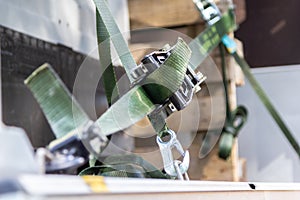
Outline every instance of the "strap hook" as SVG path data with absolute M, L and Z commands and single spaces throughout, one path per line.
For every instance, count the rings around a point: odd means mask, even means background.
M 177 178 L 184 181 L 183 175 L 185 175 L 185 179 L 188 180 L 187 171 L 189 167 L 190 159 L 189 153 L 188 150 L 184 151 L 182 146 L 176 136 L 175 132 L 172 130 L 168 129 L 166 132 L 169 138 L 169 140 L 168 141 L 164 141 L 161 137 L 157 136 L 157 143 L 160 149 L 163 161 L 164 167 L 164 169 L 168 175 L 175 177 L 179 177 Z M 182 161 L 178 160 L 174 160 L 172 152 L 173 147 L 174 148 L 175 148 L 183 158 Z

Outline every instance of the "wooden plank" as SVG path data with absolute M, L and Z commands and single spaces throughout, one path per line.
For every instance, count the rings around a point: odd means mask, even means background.
M 199 13 L 195 7 L 192 0 L 128 0 L 128 5 L 130 16 L 130 21 L 131 29 L 150 27 L 168 27 L 185 25 L 189 24 L 200 23 L 200 17 Z
M 235 10 L 236 14 L 236 19 L 238 24 L 239 24 L 243 23 L 246 19 L 247 12 L 246 11 L 246 1 L 244 0 L 233 0 L 233 2 L 236 8 Z
M 199 12 L 196 8 L 192 0 L 128 0 L 128 4 L 130 20 L 130 25 L 132 30 L 137 28 L 156 27 L 175 27 L 188 25 L 195 24 L 203 24 L 203 22 L 200 18 Z M 236 9 L 236 15 L 237 23 L 239 24 L 245 20 L 246 16 L 245 0 L 235 0 Z M 221 11 L 226 11 L 228 6 L 228 2 L 217 0 L 215 0 Z
M 203 141 L 204 135 L 202 134 L 197 134 L 193 144 L 190 146 L 191 162 L 189 172 L 190 178 L 194 180 L 201 180 L 224 181 L 237 181 L 235 177 L 237 173 L 233 167 L 233 159 L 225 160 L 219 158 L 218 155 L 218 144 L 216 144 L 214 148 L 212 150 L 205 158 L 199 159 L 198 154 L 199 156 L 199 150 L 201 145 Z

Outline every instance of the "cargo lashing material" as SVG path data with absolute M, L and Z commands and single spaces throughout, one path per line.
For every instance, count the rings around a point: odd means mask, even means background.
M 168 116 L 175 112 L 183 109 L 189 104 L 192 99 L 193 95 L 201 90 L 200 84 L 206 80 L 206 77 L 200 72 L 196 73 L 192 68 L 188 66 L 186 72 L 183 82 L 180 88 L 168 99 L 160 106 L 156 109 L 164 109 Z M 142 60 L 140 65 L 139 65 L 131 71 L 131 75 L 134 79 L 133 85 L 139 84 L 143 84 L 143 80 L 151 73 L 161 66 L 171 53 L 172 49 L 164 49 L 157 51 L 155 51 L 145 56 Z
M 167 91 L 162 87 L 149 88 L 137 85 L 132 88 L 110 107 L 94 124 L 101 128 L 101 133 L 105 136 L 124 129 L 148 115 L 149 119 L 159 135 L 162 130 L 161 127 L 167 130 L 165 122 L 165 113 L 181 109 L 185 107 L 191 98 L 191 92 L 188 88 L 193 88 L 193 92 L 198 91 L 197 79 L 193 78 L 194 74 L 192 70 L 198 66 L 212 49 L 216 42 L 215 37 L 211 45 L 207 46 L 205 37 L 208 33 L 213 32 L 219 35 L 223 35 L 225 33 L 215 31 L 222 27 L 227 30 L 232 29 L 232 23 L 230 12 L 222 18 L 222 23 L 218 23 L 215 27 L 208 28 L 203 34 L 199 35 L 198 39 L 190 44 L 193 49 L 200 53 L 201 57 L 193 61 L 191 66 L 187 68 L 190 57 L 190 50 L 181 38 L 174 48 L 174 54 L 168 55 L 163 57 L 159 57 L 158 64 L 162 63 L 167 56 L 166 65 L 159 66 L 154 72 L 149 74 L 149 80 L 154 80 L 154 83 L 166 83 Z M 69 152 L 74 152 L 74 143 L 83 144 L 80 137 L 81 134 L 71 133 L 75 131 L 80 132 L 90 119 L 75 101 L 68 92 L 62 82 L 48 64 L 33 73 L 33 76 L 28 78 L 25 82 L 29 87 L 40 104 L 54 133 L 57 137 L 57 141 L 52 143 L 49 147 L 51 151 L 60 153 Z M 136 65 L 123 38 L 120 33 L 108 8 L 106 1 L 102 0 L 94 0 L 97 10 L 97 35 L 100 43 L 108 39 L 112 41 L 119 55 L 120 59 L 131 82 L 133 82 L 133 78 L 131 75 L 132 70 Z M 130 100 L 127 119 L 122 115 L 115 115 L 113 114 L 125 108 L 124 103 Z M 100 146 L 105 145 L 107 141 L 101 141 L 101 137 L 97 139 L 91 138 L 97 145 L 100 141 Z M 100 50 L 104 51 L 101 58 L 106 57 L 105 51 L 110 49 L 105 46 Z M 74 124 L 74 109 L 69 108 L 76 108 L 76 124 Z M 111 87 L 105 89 L 109 95 Z M 153 102 L 150 100 L 158 100 L 160 103 Z M 59 118 L 55 115 L 52 113 L 59 113 Z M 95 146 L 88 142 L 87 146 Z M 205 77 L 199 76 L 199 81 Z M 155 94 L 157 88 L 161 91 Z M 96 153 L 102 152 L 98 149 Z M 80 147 L 77 153 L 80 154 Z M 108 103 L 112 102 L 108 98 Z M 79 117 L 79 122 L 77 119 L 77 114 Z M 203 44 L 206 48 L 202 49 Z M 177 92 L 178 95 L 172 96 Z M 174 166 L 178 169 L 177 165 Z
M 158 136 L 156 140 L 159 147 L 163 159 L 164 169 L 169 176 L 176 177 L 180 180 L 189 180 L 187 172 L 189 165 L 190 159 L 189 152 L 183 150 L 182 146 L 176 136 L 175 132 L 169 128 L 160 134 L 170 138 L 168 141 L 164 141 L 162 137 Z M 168 99 L 162 105 L 157 108 L 157 110 L 163 110 L 169 115 L 176 111 L 182 110 L 189 104 L 192 99 L 194 93 L 196 93 L 201 90 L 200 85 L 206 78 L 201 72 L 195 73 L 194 70 L 189 67 L 188 66 L 184 80 L 181 87 Z M 165 50 L 156 51 L 144 57 L 141 64 L 132 70 L 131 75 L 135 80 L 132 84 L 138 84 L 143 83 L 143 80 L 151 73 L 162 65 L 167 58 L 170 54 L 171 49 Z M 182 161 L 178 160 L 174 160 L 172 151 L 174 147 L 184 159 Z
M 72 132 L 61 138 L 50 143 L 47 149 L 43 148 L 39 148 L 38 151 L 40 153 L 37 158 L 39 160 L 45 164 L 45 173 L 58 173 L 60 172 L 73 173 L 72 170 L 76 171 L 76 168 L 86 163 L 91 152 L 94 156 L 100 154 L 107 144 L 108 140 L 106 136 L 102 134 L 98 126 L 97 127 L 93 121 L 88 121 L 87 123 L 77 130 Z
M 210 25 L 212 25 L 216 23 L 217 21 L 221 19 L 221 14 L 218 8 L 215 3 L 211 0 L 193 0 L 194 3 L 197 7 L 201 14 L 203 19 Z
M 294 149 L 299 158 L 300 156 L 300 146 L 290 130 L 287 126 L 274 106 L 264 91 L 250 71 L 250 67 L 246 61 L 238 54 L 237 50 L 237 46 L 234 40 L 226 34 L 222 36 L 222 43 L 226 48 L 228 53 L 232 55 L 238 65 L 239 65 L 245 76 L 248 80 L 256 93 L 284 135 Z M 234 131 L 230 130 L 228 131 L 225 126 L 224 134 L 221 139 L 220 146 L 221 151 L 219 155 L 224 158 L 228 158 L 232 144 L 233 136 L 236 136 L 239 130 L 242 126 L 244 122 L 236 126 L 234 124 L 234 119 L 239 116 L 245 121 L 247 114 L 246 110 L 240 105 L 233 113 L 233 120 L 230 126 L 234 128 Z M 223 17 L 219 10 L 216 6 L 215 3 L 210 0 L 193 0 L 195 4 L 203 18 L 210 27 L 217 23 L 215 19 Z M 233 10 L 234 6 L 231 0 L 229 0 L 229 8 Z M 206 11 L 209 11 L 207 15 Z
M 53 142 L 49 146 L 49 150 L 57 155 L 66 155 L 62 152 L 70 152 L 74 152 L 74 156 L 83 157 L 87 158 L 88 153 L 86 150 L 82 150 L 83 146 L 90 152 L 96 155 L 100 155 L 101 151 L 106 145 L 108 141 L 106 137 L 101 132 L 101 127 L 99 128 L 96 123 L 89 121 L 80 127 L 75 133 L 71 133 Z M 174 94 L 162 105 L 156 107 L 158 108 L 152 112 L 159 112 L 163 109 L 165 109 L 169 115 L 174 111 L 183 109 L 191 100 L 193 93 L 198 92 L 200 89 L 199 85 L 206 79 L 201 73 L 196 74 L 193 70 L 189 68 L 186 73 L 182 86 L 179 90 L 174 92 Z M 139 84 L 150 74 L 154 71 L 161 66 L 171 53 L 171 48 L 167 51 L 157 51 L 152 53 L 148 55 L 143 59 L 142 64 L 133 72 L 137 75 L 138 70 L 143 70 L 144 73 L 139 73 L 139 76 L 135 76 L 136 80 L 132 86 L 133 87 Z M 169 105 L 176 105 L 176 110 L 171 110 Z M 58 166 L 56 167 L 59 169 L 61 168 Z
M 153 93 L 147 86 L 143 87 L 138 85 L 134 86 L 108 109 L 94 124 L 101 127 L 101 132 L 106 136 L 118 131 L 124 129 L 148 115 L 151 122 L 156 131 L 160 135 L 161 130 L 168 130 L 165 121 L 166 115 L 165 106 L 172 105 L 165 103 L 172 99 L 173 94 L 180 90 L 185 98 L 183 101 L 187 105 L 189 98 L 183 84 L 186 75 L 193 76 L 193 71 L 203 60 L 218 42 L 215 39 L 210 41 L 209 46 L 206 45 L 206 39 L 207 34 L 213 32 L 219 36 L 224 34 L 220 28 L 223 27 L 225 31 L 233 29 L 232 16 L 230 12 L 222 17 L 221 23 L 217 23 L 215 27 L 210 27 L 197 37 L 189 46 L 202 55 L 192 60 L 191 70 L 187 68 L 190 57 L 190 50 L 180 38 L 174 48 L 174 53 L 164 57 L 171 58 L 165 61 L 166 65 L 160 67 L 152 73 L 149 74 L 150 80 L 154 80 L 154 83 L 166 83 L 168 91 L 161 87 L 155 87 Z M 39 69 L 25 82 L 32 91 L 35 97 L 40 104 L 54 133 L 58 139 L 56 145 L 54 141 L 48 148 L 58 146 L 57 151 L 66 152 L 69 150 L 64 148 L 74 141 L 82 144 L 79 137 L 74 137 L 74 133 L 69 134 L 69 132 L 79 129 L 84 126 L 89 119 L 88 117 L 68 92 L 62 82 L 51 68 L 51 66 L 46 66 Z M 130 82 L 135 81 L 131 74 L 132 70 L 136 65 L 126 43 L 119 30 L 109 10 L 105 0 L 93 0 L 96 6 L 97 30 L 98 42 L 101 43 L 107 40 L 111 40 L 116 49 Z M 128 111 L 130 121 L 122 115 L 114 116 L 114 112 L 124 109 L 123 103 L 129 100 L 132 102 Z M 80 116 L 79 123 L 73 124 L 74 116 L 73 110 L 67 109 L 75 105 L 76 114 Z M 109 57 L 105 52 L 111 49 L 104 45 L 101 49 L 101 60 Z M 52 116 L 53 110 L 58 113 L 62 118 L 58 120 L 56 116 Z M 111 87 L 105 87 L 106 93 L 110 93 Z M 194 81 L 194 91 L 198 90 L 197 84 Z M 160 91 L 157 96 L 154 91 L 158 88 Z M 159 107 L 156 102 L 152 102 L 153 99 L 159 101 Z M 179 104 L 178 109 L 185 107 Z M 53 88 L 58 93 L 52 93 Z M 111 99 L 107 99 L 110 105 Z M 111 77 L 114 78 L 113 74 L 107 78 Z M 163 60 L 159 58 L 161 64 Z M 59 142 L 64 145 L 59 146 Z M 165 66 L 174 66 L 169 68 Z M 203 50 L 202 46 L 206 46 Z M 163 74 L 167 74 L 165 78 Z M 149 97 L 153 97 L 150 101 Z M 115 117 L 115 120 L 110 120 Z
M 221 137 L 219 143 L 219 157 L 226 159 L 230 156 L 233 144 L 234 138 L 238 136 L 239 131 L 242 127 L 246 121 L 247 117 L 247 109 L 243 106 L 239 106 L 233 111 L 230 110 L 227 85 L 226 70 L 225 62 L 224 57 L 225 56 L 223 51 L 221 51 L 222 59 L 222 66 L 223 82 L 225 91 L 226 107 L 226 122 L 223 128 Z M 207 26 L 212 26 L 221 19 L 222 15 L 219 9 L 216 5 L 212 0 L 193 0 L 203 19 L 209 25 Z M 231 40 L 232 40 L 226 33 L 221 39 L 222 43 L 228 47 Z M 204 153 L 205 149 L 200 149 L 199 156 L 200 158 Z M 230 9 L 234 8 L 232 2 L 230 2 Z M 230 48 L 234 49 L 237 47 L 231 45 Z M 223 49 L 220 45 L 220 50 L 224 50 Z M 219 139 L 215 137 L 214 140 Z
M 161 66 L 149 74 L 149 80 L 154 80 L 154 83 L 158 82 L 159 83 L 162 78 L 167 84 L 167 90 L 162 90 L 165 88 L 160 88 L 161 90 L 158 96 L 154 94 L 156 92 L 151 90 L 146 91 L 146 87 L 136 85 L 128 92 L 116 102 L 95 122 L 100 127 L 102 132 L 105 136 L 126 128 L 131 124 L 141 119 L 145 116 L 152 114 L 156 109 L 157 113 L 161 113 L 156 108 L 164 110 L 169 114 L 175 111 L 175 109 L 167 109 L 175 107 L 177 111 L 183 109 L 191 99 L 192 93 L 199 90 L 199 82 L 205 80 L 203 76 L 196 77 L 192 70 L 197 65 L 192 65 L 191 69 L 187 69 L 190 54 L 188 48 L 182 40 L 178 40 L 178 44 L 174 50 L 175 54 L 174 56 L 170 55 L 165 56 L 168 63 L 166 66 Z M 101 0 L 95 0 L 97 11 L 101 16 L 102 22 L 107 30 L 104 35 L 109 38 L 113 35 L 119 33 L 116 25 L 110 22 L 114 21 L 109 12 L 105 1 Z M 114 112 L 124 109 L 123 103 L 129 100 L 132 102 L 128 111 L 134 117 L 132 121 L 124 119 L 123 115 L 114 116 Z M 51 121 L 51 117 L 49 114 L 49 110 L 46 110 L 46 116 L 48 115 L 53 128 L 56 135 L 60 139 L 61 136 L 68 133 L 67 129 L 63 130 L 59 127 L 55 126 L 58 119 Z M 133 79 L 129 72 L 135 65 L 133 59 L 125 58 L 121 56 L 121 60 L 131 81 Z M 43 99 L 39 98 L 41 90 L 38 90 L 37 84 L 32 84 L 30 87 L 41 105 L 45 105 L 46 101 Z M 123 41 L 124 44 L 120 44 L 123 50 L 129 50 L 122 38 L 116 38 L 112 37 L 113 44 L 120 45 L 119 41 Z M 152 99 L 160 101 L 158 107 L 156 102 L 151 102 Z M 175 67 L 169 69 L 167 68 L 168 64 Z M 64 138 L 63 142 L 68 143 L 68 138 Z M 66 127 L 70 130 L 74 130 L 75 127 Z M 162 64 L 163 60 L 160 58 L 158 64 Z M 169 77 L 164 78 L 163 74 L 170 75 Z M 70 102 L 69 96 L 64 102 Z M 204 39 L 204 35 L 199 37 Z M 115 117 L 115 121 L 110 120 Z M 102 145 L 107 142 L 102 141 Z M 208 53 L 211 49 L 207 49 Z M 178 94 L 174 96 L 175 92 Z M 130 53 L 125 55 L 131 55 Z M 120 121 L 122 123 L 116 123 Z M 156 63 L 156 61 L 151 63 Z M 99 150 L 95 152 L 98 153 Z

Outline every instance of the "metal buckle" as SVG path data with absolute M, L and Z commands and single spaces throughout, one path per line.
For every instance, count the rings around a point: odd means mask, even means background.
M 165 172 L 171 176 L 176 177 L 181 180 L 184 180 L 183 175 L 185 175 L 186 179 L 187 180 L 188 180 L 187 171 L 189 167 L 190 159 L 189 153 L 188 151 L 184 151 L 181 144 L 180 143 L 177 139 L 175 132 L 169 129 L 167 133 L 170 138 L 168 141 L 163 141 L 162 138 L 161 138 L 157 136 L 157 141 L 156 139 L 158 146 L 159 146 L 163 161 L 164 167 Z M 175 148 L 183 158 L 183 160 L 182 161 L 178 160 L 174 160 L 172 152 L 172 149 Z
M 221 13 L 219 9 L 216 5 L 212 0 L 193 0 L 193 1 L 200 12 L 202 16 L 202 17 L 209 25 L 213 25 L 215 23 L 219 20 L 221 19 Z
M 106 136 L 102 134 L 100 129 L 92 120 L 87 123 L 82 127 L 69 134 L 64 137 L 54 141 L 49 145 L 49 152 L 52 156 L 46 164 L 46 172 L 52 173 L 55 172 L 60 172 L 75 168 L 82 165 L 87 162 L 90 154 L 92 154 L 97 157 L 99 157 L 101 153 L 106 146 L 108 142 L 108 140 Z
M 174 112 L 179 111 L 185 108 L 190 102 L 192 100 L 193 94 L 199 92 L 201 89 L 200 84 L 206 80 L 206 77 L 200 72 L 196 73 L 192 68 L 188 66 L 184 80 L 180 88 L 168 99 L 167 99 L 165 103 L 156 109 L 164 109 L 169 116 Z M 149 54 L 142 59 L 142 63 L 132 70 L 131 75 L 135 80 L 133 86 L 139 83 L 151 73 L 161 66 L 170 55 L 172 49 L 170 48 L 167 50 L 163 50 L 155 51 Z

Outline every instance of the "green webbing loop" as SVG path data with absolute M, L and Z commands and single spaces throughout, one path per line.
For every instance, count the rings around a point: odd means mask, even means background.
M 283 133 L 289 142 L 292 146 L 299 157 L 300 159 L 300 148 L 298 143 L 289 129 L 286 125 L 273 105 L 264 91 L 251 73 L 250 68 L 246 61 L 239 56 L 236 51 L 232 53 L 232 55 L 241 68 L 243 72 L 252 86 L 254 90 L 264 105 Z
M 234 58 L 241 68 L 244 74 L 250 83 L 256 93 L 268 111 L 279 127 L 289 142 L 292 146 L 299 157 L 300 157 L 300 147 L 296 140 L 280 116 L 278 112 L 273 105 L 266 94 L 250 71 L 250 67 L 245 60 L 238 55 L 237 50 L 237 46 L 234 40 L 230 38 L 231 37 L 225 35 L 222 39 L 223 44 L 224 44 L 227 49 L 227 50 Z
M 221 57 L 222 73 L 224 89 L 226 105 L 226 120 L 222 133 L 219 144 L 219 157 L 225 159 L 226 159 L 230 156 L 234 140 L 234 138 L 238 136 L 239 131 L 247 120 L 247 111 L 245 107 L 243 106 L 238 106 L 235 110 L 231 111 L 230 106 L 230 100 L 228 95 L 229 95 L 227 78 L 226 71 L 226 67 L 225 54 L 224 45 L 220 43 L 219 48 Z
M 299 145 L 288 128 L 285 124 L 267 96 L 254 77 L 250 71 L 250 68 L 246 61 L 239 56 L 237 52 L 237 48 L 235 43 L 229 36 L 225 34 L 227 30 L 226 31 L 224 27 L 224 31 L 220 30 L 224 33 L 221 39 L 227 50 L 234 58 L 239 65 L 255 91 L 271 115 L 290 143 L 300 158 L 300 149 Z M 224 147 L 228 147 L 232 146 L 232 141 L 233 135 L 231 134 L 224 134 L 223 133 L 224 137 L 223 143 L 221 140 L 221 142 Z M 209 26 L 209 27 L 213 27 L 217 24 L 221 22 L 224 16 L 224 13 L 222 17 L 218 22 L 214 24 Z M 240 112 L 243 116 L 245 113 L 242 108 Z M 208 47 L 211 47 L 210 43 L 214 43 L 213 42 L 209 42 Z M 230 13 L 234 16 L 234 12 Z M 232 129 L 227 128 L 227 131 Z M 192 51 L 193 50 L 195 49 L 191 47 Z M 206 49 L 208 48 L 204 48 L 204 52 Z M 192 56 L 192 62 L 193 60 L 194 56 L 193 58 Z M 204 54 L 200 54 L 201 56 Z M 194 65 L 192 66 L 196 66 L 198 65 Z M 224 155 L 227 154 L 226 152 Z M 202 12 L 201 9 L 200 12 Z M 224 148 L 227 149 L 229 148 Z
M 79 127 L 85 124 L 90 120 L 79 104 L 77 102 L 71 95 L 61 80 L 53 70 L 49 64 L 44 64 L 36 70 L 25 80 L 25 84 L 30 88 L 34 96 L 38 102 L 42 109 L 52 130 L 56 137 L 56 138 L 60 138 L 75 130 Z

